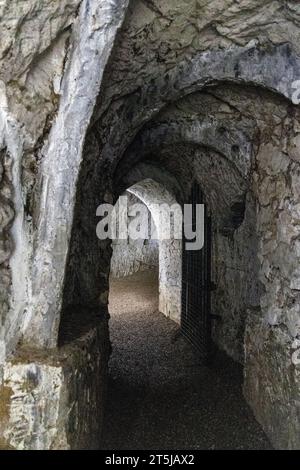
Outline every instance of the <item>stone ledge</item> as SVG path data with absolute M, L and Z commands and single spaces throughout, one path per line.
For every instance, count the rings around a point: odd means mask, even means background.
M 45 351 L 41 351 L 25 349 L 18 351 L 17 355 L 3 366 L 2 382 L 0 392 L 0 448 L 7 449 L 30 449 L 34 450 L 57 449 L 99 449 L 102 423 L 103 408 L 106 391 L 107 367 L 109 352 L 109 345 L 107 320 L 77 340 L 61 348 Z

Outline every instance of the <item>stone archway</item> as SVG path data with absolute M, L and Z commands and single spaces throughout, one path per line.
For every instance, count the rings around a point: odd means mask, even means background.
M 182 244 L 180 239 L 175 239 L 172 231 L 170 239 L 161 239 L 159 234 L 159 310 L 167 316 L 178 323 L 180 323 L 181 307 L 181 272 Z M 146 179 L 128 188 L 128 191 L 137 197 L 147 206 L 153 217 L 158 233 L 160 233 L 161 218 L 160 211 L 158 206 L 166 205 L 168 207 L 173 208 L 178 205 L 174 196 L 160 184 L 150 179 Z
M 123 198 L 128 193 L 134 196 L 136 201 L 142 202 L 148 210 L 155 226 L 155 236 L 157 237 L 158 249 L 158 270 L 159 292 L 159 311 L 176 322 L 180 324 L 181 304 L 181 274 L 182 252 L 182 244 L 181 239 L 176 239 L 174 231 L 170 219 L 170 239 L 164 238 L 167 234 L 163 233 L 162 222 L 162 214 L 166 220 L 169 214 L 172 218 L 172 210 L 181 212 L 181 208 L 170 190 L 166 189 L 163 182 L 160 183 L 151 178 L 147 178 L 134 183 L 127 188 L 125 193 L 123 193 Z M 123 256 L 128 242 L 124 239 L 124 246 L 121 239 L 118 257 Z M 129 273 L 131 274 L 135 271 L 129 267 Z M 182 220 L 180 216 L 179 222 L 181 227 Z M 130 176 L 128 180 L 132 180 Z
M 101 158 L 97 163 L 94 171 L 95 179 L 93 183 L 94 188 L 101 186 L 101 182 L 98 178 L 101 173 L 101 165 L 111 165 L 112 171 L 136 133 L 147 121 L 163 108 L 165 102 L 170 102 L 196 90 L 200 90 L 209 84 L 226 81 L 230 82 L 257 85 L 277 92 L 289 98 L 294 94 L 294 89 L 287 87 L 285 76 L 289 76 L 291 82 L 298 77 L 300 67 L 297 60 L 292 61 L 286 60 L 293 52 L 286 46 L 273 47 L 267 54 L 250 44 L 245 48 L 236 47 L 224 52 L 212 52 L 209 58 L 207 53 L 195 57 L 191 63 L 182 63 L 169 73 L 168 84 L 164 83 L 158 78 L 156 84 L 152 83 L 150 91 L 144 90 L 148 108 L 144 99 L 142 107 L 139 94 L 126 103 L 119 118 L 126 126 L 128 122 L 125 116 L 133 116 L 130 121 L 131 131 L 122 128 L 122 132 L 119 136 L 119 124 L 110 128 L 109 139 L 101 151 Z M 37 333 L 34 323 L 42 325 L 46 318 L 48 324 L 54 322 L 54 330 L 48 328 L 42 330 L 48 332 L 46 336 L 49 336 L 49 331 L 57 332 L 58 324 L 57 309 L 52 301 L 50 302 L 52 314 L 44 313 L 45 299 L 38 300 L 43 291 L 38 288 L 37 295 L 33 295 L 28 310 L 26 323 L 31 326 L 24 333 L 24 338 Z M 68 229 L 64 235 L 60 229 L 52 231 L 48 234 L 52 244 L 58 239 L 63 252 L 66 253 L 68 235 L 73 212 L 69 212 L 67 225 Z M 40 269 L 44 270 L 46 265 L 41 264 L 37 259 L 47 256 L 44 252 L 48 243 L 44 239 L 37 247 L 33 263 L 35 278 L 44 280 L 44 275 L 37 273 Z M 67 184 L 68 172 L 75 172 L 72 164 L 62 175 L 63 180 L 59 181 L 57 177 L 51 178 L 51 184 L 58 185 L 55 198 L 60 194 L 59 188 L 64 188 L 64 178 L 67 185 L 71 190 L 70 182 Z M 62 262 L 61 269 L 55 269 L 56 274 L 60 273 L 60 281 L 56 284 L 57 295 L 54 296 L 60 304 L 64 267 Z M 60 219 L 59 214 L 64 207 L 72 208 L 73 204 L 60 204 L 59 198 L 56 214 L 56 219 Z M 53 161 L 56 150 L 51 152 L 49 159 L 45 158 L 45 166 L 48 161 L 51 168 L 55 168 Z M 94 147 L 93 136 L 86 138 L 86 147 L 84 153 L 89 151 L 89 140 Z M 45 198 L 51 187 L 45 185 L 41 192 L 45 192 Z M 75 179 L 73 179 L 72 190 L 67 193 L 75 195 Z M 51 257 L 56 251 L 54 246 L 47 251 Z M 61 147 L 57 148 L 57 155 L 64 150 L 64 139 Z M 30 312 L 35 312 L 34 321 L 30 321 Z M 40 232 L 45 233 L 42 227 L 44 221 L 40 220 Z M 55 146 L 60 143 L 55 135 Z M 42 311 L 41 315 L 37 315 L 36 311 Z M 53 281 L 57 276 L 50 276 Z M 37 335 L 42 341 L 42 334 Z M 77 163 L 77 172 L 80 167 Z M 65 115 L 62 109 L 62 117 Z M 50 340 L 45 338 L 46 343 Z

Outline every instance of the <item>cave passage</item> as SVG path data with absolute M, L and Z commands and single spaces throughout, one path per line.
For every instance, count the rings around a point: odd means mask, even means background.
M 199 364 L 189 345 L 178 334 L 179 326 L 158 311 L 158 286 L 157 275 L 148 271 L 117 279 L 111 279 L 109 304 L 110 316 L 110 336 L 112 344 L 112 354 L 110 360 L 109 385 L 104 421 L 102 447 L 107 450 L 152 449 L 270 449 L 271 446 L 244 399 L 242 393 L 242 367 L 231 360 L 222 352 L 217 352 L 213 362 L 209 367 Z

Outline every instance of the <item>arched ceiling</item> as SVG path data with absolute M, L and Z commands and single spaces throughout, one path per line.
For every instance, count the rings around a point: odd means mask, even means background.
M 233 0 L 173 0 L 168 2 L 163 0 L 131 0 L 124 24 L 118 36 L 98 101 L 97 116 L 107 108 L 108 104 L 121 96 L 128 96 L 147 83 L 149 87 L 156 85 L 151 81 L 158 77 L 163 77 L 184 61 L 197 63 L 197 56 L 207 58 L 207 64 L 212 63 L 213 51 L 223 51 L 236 46 L 243 48 L 253 41 L 256 45 L 267 44 L 271 47 L 287 43 L 294 48 L 296 54 L 300 55 L 300 36 L 299 32 L 300 16 L 300 3 L 294 0 L 279 1 L 244 0 L 237 2 Z M 199 65 L 202 69 L 203 60 L 199 59 Z
M 201 92 L 191 94 L 167 106 L 142 128 L 128 147 L 116 170 L 114 183 L 118 185 L 122 181 L 130 180 L 132 171 L 135 175 L 140 164 L 145 165 L 145 162 L 157 171 L 162 171 L 175 179 L 181 188 L 180 201 L 186 200 L 192 180 L 196 178 L 199 181 L 221 229 L 229 231 L 235 228 L 240 223 L 254 163 L 254 159 L 259 145 L 263 143 L 269 133 L 278 127 L 278 138 L 282 133 L 282 123 L 289 118 L 290 107 L 285 99 L 266 91 L 251 87 L 246 88 L 239 85 L 222 84 L 217 87 L 210 87 Z M 149 169 L 144 166 L 142 176 L 151 177 L 152 173 L 146 173 Z

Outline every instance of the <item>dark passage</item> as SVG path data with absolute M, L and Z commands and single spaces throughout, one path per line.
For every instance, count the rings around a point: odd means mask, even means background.
M 113 352 L 110 362 L 110 375 L 108 395 L 104 425 L 103 449 L 112 450 L 136 449 L 140 450 L 157 449 L 163 450 L 182 449 L 267 449 L 272 448 L 252 414 L 242 395 L 242 369 L 222 353 L 218 353 L 211 367 L 199 365 L 189 345 L 181 338 L 175 337 L 179 327 L 157 311 L 157 279 L 153 274 L 139 273 L 129 277 L 111 282 L 110 301 L 110 330 Z

